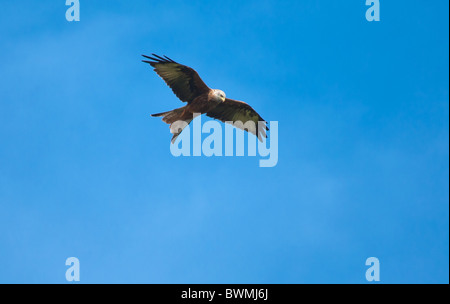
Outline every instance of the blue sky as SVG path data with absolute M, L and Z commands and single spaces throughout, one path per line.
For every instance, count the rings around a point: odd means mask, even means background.
M 373 256 L 381 261 L 381 283 L 449 283 L 449 78 L 448 1 L 381 1 L 381 22 L 367 22 L 365 1 L 105 1 L 81 1 L 80 22 L 65 21 L 65 1 L 21 1 L 2 1 L 0 16 L 0 80 L 0 283 L 65 283 L 66 258 L 74 256 L 81 261 L 81 283 L 365 283 L 366 259 Z M 150 68 L 141 62 L 140 54 L 161 53 L 196 69 L 210 87 L 223 89 L 229 97 L 249 102 L 266 120 L 279 122 L 279 162 L 275 168 L 259 168 L 258 157 L 173 157 L 169 151 L 170 135 L 167 125 L 148 115 L 183 106 Z

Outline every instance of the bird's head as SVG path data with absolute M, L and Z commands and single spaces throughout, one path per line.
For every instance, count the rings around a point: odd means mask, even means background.
M 216 89 L 212 90 L 214 91 L 214 95 L 220 102 L 224 102 L 226 98 L 226 94 L 221 90 Z

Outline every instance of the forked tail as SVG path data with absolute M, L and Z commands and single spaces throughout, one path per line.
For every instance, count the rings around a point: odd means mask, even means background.
M 174 143 L 176 139 L 186 126 L 190 124 L 193 119 L 193 114 L 188 111 L 185 111 L 185 107 L 180 108 L 169 111 L 150 115 L 153 117 L 163 117 L 162 120 L 170 125 L 170 131 L 173 135 L 171 142 Z

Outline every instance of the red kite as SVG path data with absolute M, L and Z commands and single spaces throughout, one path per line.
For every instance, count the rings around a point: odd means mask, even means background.
M 175 95 L 183 102 L 187 102 L 186 106 L 166 112 L 151 115 L 154 117 L 162 116 L 164 122 L 170 124 L 173 135 L 172 140 L 172 144 L 176 139 L 183 129 L 172 130 L 172 124 L 177 121 L 185 121 L 187 126 L 193 119 L 193 113 L 200 113 L 221 121 L 233 124 L 234 126 L 252 133 L 262 142 L 262 138 L 266 137 L 267 123 L 262 118 L 251 106 L 244 102 L 226 98 L 224 91 L 209 88 L 202 80 L 196 71 L 189 67 L 176 62 L 166 56 L 161 57 L 152 53 L 153 57 L 142 55 L 144 57 L 151 60 L 142 60 L 143 62 L 148 63 L 153 67 L 155 72 L 159 75 L 172 90 Z M 245 125 L 249 121 L 254 123 Z M 235 124 L 235 122 L 243 122 L 240 124 Z

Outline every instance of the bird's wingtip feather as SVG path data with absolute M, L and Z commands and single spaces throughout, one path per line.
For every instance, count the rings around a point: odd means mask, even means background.
M 142 54 L 142 56 L 155 62 L 152 63 L 176 63 L 176 62 L 167 56 L 163 55 L 163 57 L 160 56 L 156 54 L 153 53 L 151 54 L 153 57 Z

